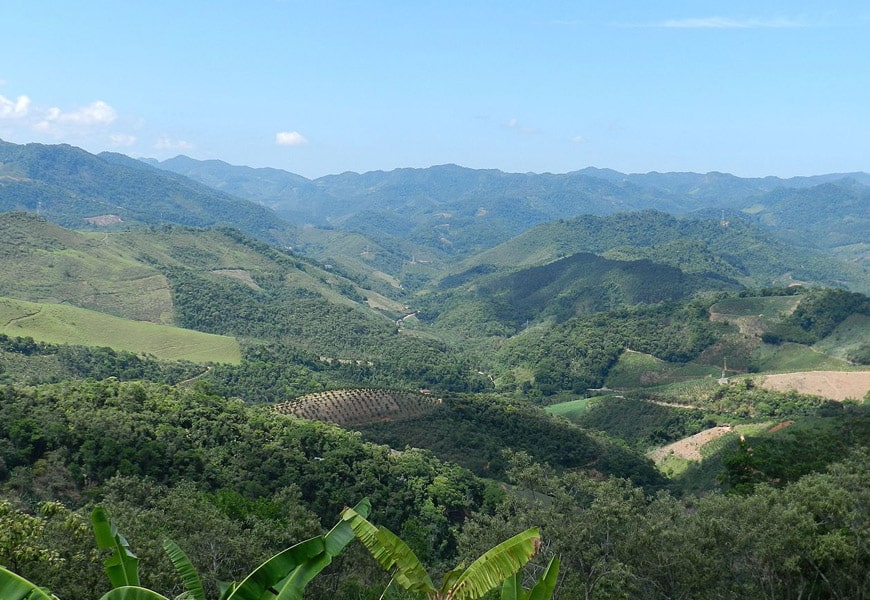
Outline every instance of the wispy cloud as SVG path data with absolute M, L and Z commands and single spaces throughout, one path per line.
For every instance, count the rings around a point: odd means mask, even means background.
M 190 150 L 194 148 L 193 144 L 184 140 L 174 139 L 164 135 L 159 138 L 153 147 L 158 150 L 173 150 L 175 151 Z
M 579 144 L 584 144 L 588 142 L 588 139 L 581 135 L 576 135 L 572 137 L 571 136 L 570 140 L 572 143 Z
M 797 28 L 809 26 L 806 22 L 796 19 L 784 17 L 768 18 L 737 18 L 713 16 L 708 17 L 671 19 L 639 26 L 644 27 L 671 28 L 696 29 L 747 29 L 770 28 Z
M 135 144 L 137 140 L 137 136 L 126 134 L 113 134 L 109 136 L 109 138 L 112 144 L 117 147 L 129 147 Z
M 502 127 L 513 130 L 521 134 L 526 135 L 534 135 L 538 133 L 538 130 L 520 123 L 517 118 L 511 118 L 502 124 Z
M 303 135 L 297 131 L 285 131 L 283 132 L 278 132 L 275 137 L 275 142 L 277 145 L 288 146 L 299 146 L 307 144 L 308 140 Z

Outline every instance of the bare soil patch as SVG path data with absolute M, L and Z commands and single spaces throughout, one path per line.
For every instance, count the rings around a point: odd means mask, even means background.
M 100 226 L 107 226 L 120 223 L 123 221 L 118 215 L 108 214 L 106 215 L 102 215 L 91 217 L 87 217 L 83 220 L 93 225 Z
M 705 430 L 687 438 L 662 447 L 650 453 L 649 456 L 654 462 L 658 463 L 669 455 L 673 455 L 687 460 L 696 461 L 702 461 L 702 456 L 700 450 L 706 444 L 711 441 L 723 436 L 731 431 L 731 426 L 724 425 Z
M 796 391 L 800 393 L 817 395 L 834 400 L 841 401 L 850 398 L 862 400 L 870 388 L 870 371 L 812 371 L 804 372 L 769 375 L 765 376 L 761 385 L 765 388 L 777 391 Z

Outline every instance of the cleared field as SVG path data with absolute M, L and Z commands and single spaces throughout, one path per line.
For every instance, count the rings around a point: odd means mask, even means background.
M 231 337 L 208 334 L 180 328 L 141 321 L 133 321 L 67 305 L 36 303 L 7 298 L 0 298 L 0 332 L 9 336 L 30 337 L 38 341 L 53 343 L 92 346 L 105 346 L 130 352 L 151 354 L 159 359 L 238 364 L 242 360 L 238 341 Z
M 655 462 L 659 463 L 670 455 L 690 461 L 698 461 L 702 460 L 701 448 L 708 443 L 731 432 L 731 427 L 726 425 L 711 428 L 700 432 L 696 434 L 657 449 L 647 455 Z
M 793 390 L 800 393 L 817 395 L 834 400 L 840 401 L 850 398 L 861 400 L 870 390 L 870 370 L 866 371 L 816 371 L 768 375 L 764 377 L 762 384 L 764 388 L 779 391 L 788 391 Z
M 800 300 L 800 296 L 771 296 L 764 297 L 728 298 L 714 304 L 710 309 L 711 313 L 739 317 L 745 317 L 754 316 L 766 319 L 779 319 L 792 313 Z

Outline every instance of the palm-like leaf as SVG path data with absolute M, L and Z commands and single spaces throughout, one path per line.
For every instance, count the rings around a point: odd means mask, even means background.
M 277 585 L 282 583 L 292 571 L 308 560 L 324 552 L 324 544 L 322 536 L 318 536 L 295 545 L 273 556 L 248 575 L 239 585 L 229 588 L 222 598 L 224 600 L 261 600 L 274 597 L 274 593 L 269 591 Z
M 171 540 L 164 540 L 163 545 L 164 549 L 183 582 L 185 589 L 193 600 L 205 600 L 205 592 L 199 575 L 186 554 L 176 543 Z
M 560 564 L 558 556 L 553 556 L 544 572 L 533 587 L 528 596 L 528 600 L 551 600 L 556 587 Z
M 342 519 L 348 522 L 356 536 L 378 562 L 388 571 L 395 569 L 393 576 L 394 581 L 402 587 L 410 591 L 422 593 L 430 597 L 436 596 L 436 590 L 428 574 L 420 561 L 407 544 L 387 529 L 376 527 L 353 509 L 347 508 L 342 512 Z
M 0 566 L 0 597 L 4 600 L 57 600 L 57 598 L 26 579 Z
M 168 598 L 152 590 L 136 586 L 123 586 L 114 588 L 102 596 L 99 600 L 169 600 Z
M 518 572 L 505 580 L 502 586 L 500 600 L 527 600 L 527 594 L 522 586 L 522 572 Z
M 349 523 L 342 519 L 323 537 L 324 547 L 323 552 L 309 559 L 295 569 L 286 580 L 280 586 L 280 592 L 275 600 L 301 600 L 306 586 L 310 581 L 332 562 L 333 558 L 339 554 L 354 538 L 354 533 Z M 363 517 L 367 517 L 371 507 L 370 501 L 366 497 L 352 509 Z
M 138 559 L 130 549 L 127 541 L 110 522 L 105 512 L 100 506 L 92 510 L 91 519 L 97 545 L 100 550 L 111 549 L 112 553 L 104 562 L 104 569 L 113 587 L 134 586 L 139 586 L 138 567 Z
M 450 583 L 449 588 L 439 590 L 442 596 L 456 600 L 478 598 L 500 585 L 508 578 L 514 575 L 536 554 L 540 547 L 540 534 L 538 528 L 531 528 L 497 545 L 485 553 L 473 563 L 453 582 L 446 581 L 445 584 Z

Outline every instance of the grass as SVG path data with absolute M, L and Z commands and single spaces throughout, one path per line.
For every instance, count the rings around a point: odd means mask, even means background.
M 578 418 L 588 410 L 588 404 L 592 398 L 580 398 L 574 400 L 553 404 L 545 407 L 545 411 L 553 415 L 560 416 L 572 421 Z M 597 400 L 603 397 L 599 396 L 595 398 Z
M 91 346 L 107 346 L 117 350 L 149 354 L 164 360 L 188 360 L 194 362 L 212 362 L 238 364 L 241 360 L 241 352 L 237 341 L 231 337 L 203 333 L 175 327 L 125 319 L 68 305 L 37 303 L 7 298 L 0 298 L 0 332 L 13 337 L 29 337 L 42 342 Z
M 819 352 L 808 346 L 792 343 L 785 343 L 778 345 L 762 344 L 755 352 L 752 357 L 756 372 L 794 372 L 818 370 L 847 370 L 850 365 L 844 360 Z
M 850 352 L 856 350 L 870 340 L 870 316 L 858 314 L 853 314 L 844 321 L 827 337 L 815 344 L 815 349 L 838 358 L 845 359 Z
M 650 355 L 637 352 L 629 351 L 622 354 L 618 362 L 609 372 L 605 385 L 613 389 L 628 389 L 663 385 L 709 377 L 717 377 L 721 371 L 716 367 L 694 363 L 678 364 L 665 362 Z

